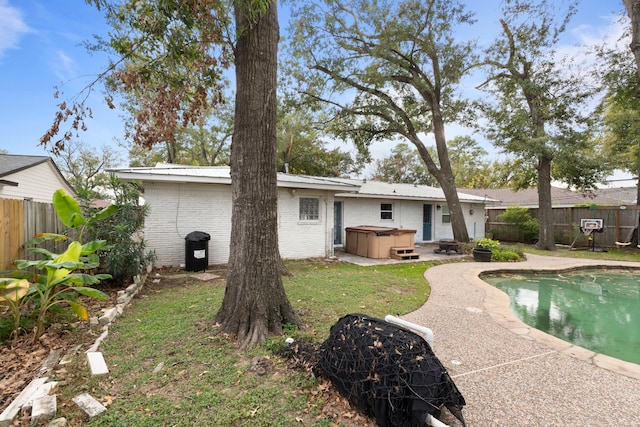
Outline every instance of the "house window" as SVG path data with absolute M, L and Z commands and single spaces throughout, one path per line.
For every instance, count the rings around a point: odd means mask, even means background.
M 383 220 L 393 220 L 393 204 L 389 203 L 381 203 L 381 208 L 380 218 Z
M 319 198 L 299 198 L 299 219 L 302 221 L 319 221 Z
M 442 206 L 442 222 L 443 224 L 447 224 L 451 223 L 451 218 L 450 211 L 448 206 Z

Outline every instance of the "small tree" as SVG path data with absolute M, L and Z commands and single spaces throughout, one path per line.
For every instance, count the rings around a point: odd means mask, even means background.
M 62 173 L 67 180 L 81 199 L 88 201 L 105 197 L 104 191 L 109 182 L 109 175 L 104 169 L 117 166 L 120 161 L 119 154 L 110 147 L 104 146 L 98 149 L 85 145 L 78 141 L 73 140 L 67 143 L 64 151 L 57 154 L 59 160 L 58 165 Z
M 288 169 L 290 173 L 316 176 L 333 177 L 346 177 L 353 172 L 358 172 L 361 163 L 353 160 L 350 153 L 342 151 L 337 148 L 329 149 L 326 143 L 321 138 L 321 133 L 314 127 L 310 118 L 312 114 L 303 106 L 291 104 L 287 102 L 281 102 L 278 109 L 277 136 L 277 171 L 284 171 Z
M 398 143 L 392 150 L 388 156 L 376 161 L 374 171 L 370 178 L 376 180 L 387 182 L 405 183 L 436 186 L 437 182 L 433 176 L 429 173 L 420 157 L 417 149 L 412 149 L 407 143 Z

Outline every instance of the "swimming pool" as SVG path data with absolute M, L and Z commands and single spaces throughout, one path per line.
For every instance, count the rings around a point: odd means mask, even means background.
M 488 273 L 481 276 L 483 280 L 509 295 L 511 309 L 515 315 L 528 325 L 569 342 L 596 352 L 634 363 L 640 364 L 640 271 L 635 270 L 583 269 L 578 271 L 517 273 Z

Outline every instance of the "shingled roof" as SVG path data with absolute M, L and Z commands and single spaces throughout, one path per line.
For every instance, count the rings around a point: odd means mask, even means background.
M 538 207 L 538 193 L 536 188 L 525 189 L 516 191 L 509 188 L 503 188 L 499 189 L 459 189 L 458 191 L 468 194 L 473 194 L 477 196 L 485 196 L 489 199 L 499 200 L 499 203 L 487 203 L 487 208 L 499 208 L 507 206 L 516 206 L 534 208 Z M 585 194 L 557 187 L 551 187 L 552 202 L 554 207 L 566 207 L 592 203 L 602 205 L 620 205 L 619 199 L 597 192 Z
M 0 154 L 0 178 L 10 174 L 12 174 L 47 161 L 50 158 L 46 156 L 21 155 Z

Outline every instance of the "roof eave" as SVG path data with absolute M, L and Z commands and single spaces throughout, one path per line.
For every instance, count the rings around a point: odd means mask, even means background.
M 359 186 L 337 184 L 317 183 L 284 182 L 279 181 L 277 184 L 278 188 L 285 188 L 308 189 L 322 190 L 340 192 L 350 191 L 354 192 L 359 190 Z
M 161 174 L 154 174 L 135 172 L 114 170 L 111 173 L 122 180 L 127 181 L 154 182 L 192 183 L 226 184 L 227 185 L 231 185 L 231 178 L 227 177 L 207 177 L 187 175 Z
M 112 170 L 111 172 L 117 177 L 125 181 L 158 182 L 191 183 L 219 184 L 224 185 L 231 185 L 231 177 L 208 177 L 187 175 L 148 173 L 132 171 Z M 286 188 L 309 189 L 332 191 L 357 191 L 360 187 L 348 184 L 318 183 L 313 183 L 289 181 L 285 182 L 279 181 L 277 183 L 278 188 Z

